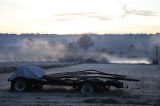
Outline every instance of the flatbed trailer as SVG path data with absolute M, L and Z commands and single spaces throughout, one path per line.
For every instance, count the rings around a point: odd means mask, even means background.
M 93 69 L 80 71 L 68 72 L 55 73 L 53 74 L 45 75 L 42 70 L 41 74 L 39 78 L 32 78 L 30 77 L 31 75 L 29 77 L 25 76 L 24 72 L 26 72 L 27 68 L 23 73 L 21 72 L 22 70 L 22 68 L 20 71 L 22 74 L 19 76 L 16 76 L 17 74 L 12 75 L 9 79 L 10 82 L 11 80 L 11 89 L 17 92 L 22 92 L 27 90 L 35 89 L 41 89 L 42 87 L 42 85 L 52 85 L 67 86 L 71 86 L 75 89 L 79 91 L 84 95 L 92 94 L 94 92 L 100 88 L 103 88 L 113 86 L 117 88 L 123 88 L 124 86 L 123 81 L 131 81 L 138 82 L 139 80 L 131 78 L 128 77 L 123 75 L 113 74 L 103 72 L 96 70 Z M 27 67 L 32 72 L 31 74 L 35 73 L 36 75 L 35 71 L 31 70 L 32 69 L 36 67 L 29 68 Z M 39 68 L 35 68 L 39 70 L 41 69 Z

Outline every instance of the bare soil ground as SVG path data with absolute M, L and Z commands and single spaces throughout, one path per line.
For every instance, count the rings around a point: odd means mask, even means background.
M 48 86 L 44 86 L 43 91 L 39 91 L 22 93 L 9 92 L 10 83 L 7 81 L 8 77 L 13 73 L 6 73 L 0 74 L 0 106 L 160 106 L 160 66 L 158 65 L 138 65 L 118 64 L 82 64 L 74 66 L 59 68 L 45 70 L 47 74 L 66 71 L 78 71 L 88 69 L 95 69 L 106 72 L 110 73 L 126 75 L 130 77 L 140 79 L 140 82 L 124 82 L 130 87 L 121 89 L 114 88 L 106 89 L 105 91 L 101 91 L 90 96 L 86 97 L 85 97 L 81 95 L 77 92 L 72 89 L 72 87 L 64 87 Z

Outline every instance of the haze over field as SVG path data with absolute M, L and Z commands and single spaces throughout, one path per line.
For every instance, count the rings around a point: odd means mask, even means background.
M 143 63 L 148 64 L 152 62 L 153 58 L 155 58 L 155 47 L 160 45 L 160 35 L 151 35 L 153 36 L 145 35 L 86 35 L 88 36 L 80 35 L 75 35 L 77 36 L 71 35 L 36 35 L 23 35 L 19 36 L 15 35 L 1 35 L 0 38 L 0 60 L 4 62 L 7 61 L 62 61 L 96 61 L 106 63 Z

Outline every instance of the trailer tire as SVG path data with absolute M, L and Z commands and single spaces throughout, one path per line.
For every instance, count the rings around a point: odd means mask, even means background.
M 23 92 L 27 90 L 29 86 L 29 85 L 26 80 L 22 78 L 19 78 L 17 79 L 12 82 L 11 83 L 11 89 L 17 92 Z
M 94 93 L 94 88 L 92 84 L 87 82 L 88 83 L 83 83 L 80 88 L 80 93 L 84 96 L 88 96 Z

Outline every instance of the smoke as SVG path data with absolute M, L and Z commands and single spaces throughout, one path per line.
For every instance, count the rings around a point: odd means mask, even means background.
M 154 36 L 151 36 L 150 39 L 150 45 L 151 47 L 155 46 L 159 46 L 160 44 L 160 35 L 158 34 Z
M 100 56 L 100 59 L 106 59 L 110 62 L 108 63 L 115 63 L 120 64 L 118 63 L 132 64 L 150 64 L 150 60 L 146 58 L 132 58 L 122 57 L 115 55 L 110 55 L 102 53 Z
M 66 48 L 63 44 L 59 43 L 50 43 L 49 41 L 40 39 L 25 39 L 21 44 L 20 53 L 21 53 L 28 58 L 29 58 L 29 60 L 33 59 L 34 60 L 51 60 L 55 61 L 59 60 L 59 59 L 64 57 L 66 52 Z
M 48 40 L 40 39 L 24 39 L 20 42 L 16 42 L 18 43 L 14 46 L 16 47 L 12 46 L 8 47 L 7 50 L 6 50 L 5 49 L 3 53 L 0 54 L 1 60 L 2 61 L 57 61 L 61 58 L 64 58 L 67 49 L 66 48 L 62 43 L 49 42 Z M 5 54 L 4 52 L 7 51 L 9 51 Z
M 149 48 L 148 46 L 149 50 L 150 50 L 150 53 L 149 53 L 152 58 L 152 59 L 155 59 L 156 57 L 155 55 L 156 55 L 156 47 L 159 48 L 157 49 L 157 54 L 158 54 L 158 56 L 160 56 L 159 52 L 160 52 L 160 35 L 158 34 L 154 36 L 152 36 L 150 37 L 150 41 L 149 42 L 150 42 Z M 158 58 L 159 58 L 159 57 Z
M 154 55 L 154 50 L 155 46 L 160 45 L 160 36 L 134 36 L 134 40 L 132 37 L 128 36 L 90 36 L 91 38 L 90 42 L 94 43 L 89 48 L 85 49 L 78 44 L 78 40 L 82 37 L 78 36 L 73 38 L 73 36 L 64 36 L 56 37 L 52 36 L 47 38 L 48 37 L 43 36 L 43 37 L 32 36 L 32 37 L 25 36 L 22 38 L 15 37 L 15 40 L 11 39 L 0 39 L 0 60 L 1 62 L 8 61 L 85 61 L 92 62 L 111 63 L 115 63 L 146 64 L 150 64 L 152 59 Z

